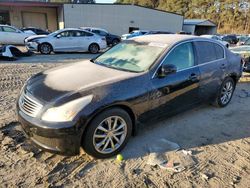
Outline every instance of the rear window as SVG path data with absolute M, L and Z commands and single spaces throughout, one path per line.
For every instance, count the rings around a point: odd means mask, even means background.
M 203 64 L 209 62 L 224 58 L 224 49 L 220 46 L 216 44 L 211 42 L 199 41 L 200 42 L 195 42 L 196 47 L 198 54 L 199 60 L 199 64 Z

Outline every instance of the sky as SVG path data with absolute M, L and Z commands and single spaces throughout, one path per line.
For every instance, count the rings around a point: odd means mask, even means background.
M 116 1 L 117 0 L 96 0 L 96 3 L 112 3 Z

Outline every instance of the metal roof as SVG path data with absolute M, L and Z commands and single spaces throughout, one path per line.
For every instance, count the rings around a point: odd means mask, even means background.
M 217 25 L 213 22 L 209 20 L 205 19 L 185 19 L 184 21 L 184 25 L 201 25 L 205 26 L 206 25 L 211 26 L 215 26 Z

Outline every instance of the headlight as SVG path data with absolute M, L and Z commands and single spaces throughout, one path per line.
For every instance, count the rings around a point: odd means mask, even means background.
M 62 105 L 62 106 L 51 108 L 50 108 L 43 114 L 42 119 L 42 120 L 52 122 L 64 122 L 73 120 L 73 119 L 77 114 L 80 110 L 86 106 L 92 101 L 93 95 L 89 95 L 82 98 L 77 99 Z

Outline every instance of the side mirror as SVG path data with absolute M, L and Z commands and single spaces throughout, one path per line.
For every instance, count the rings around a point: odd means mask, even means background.
M 61 39 L 61 35 L 59 33 L 56 37 L 59 39 L 60 37 Z
M 171 64 L 164 64 L 166 65 L 162 65 L 160 68 L 158 73 L 159 77 L 164 77 L 170 74 L 176 73 L 177 71 L 177 67 L 175 65 Z

